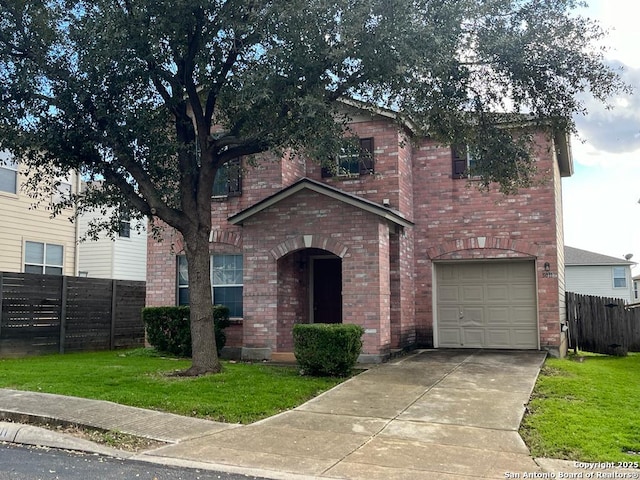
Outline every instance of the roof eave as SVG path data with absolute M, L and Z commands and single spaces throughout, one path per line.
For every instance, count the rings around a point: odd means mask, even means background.
M 558 164 L 561 177 L 568 177 L 572 176 L 574 172 L 572 155 L 569 135 L 565 130 L 556 132 L 554 139 Z
M 385 207 L 379 206 L 365 200 L 354 197 L 309 179 L 303 178 L 292 185 L 246 209 L 228 218 L 229 223 L 233 225 L 241 225 L 248 219 L 254 215 L 290 196 L 304 189 L 307 189 L 338 200 L 374 214 L 387 220 L 392 223 L 406 228 L 413 226 L 413 222 L 406 219 L 399 213 Z

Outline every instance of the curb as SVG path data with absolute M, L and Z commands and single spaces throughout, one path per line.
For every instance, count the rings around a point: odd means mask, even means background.
M 53 431 L 40 427 L 8 422 L 0 422 L 0 442 L 12 443 L 26 445 L 77 451 L 108 456 L 123 459 L 132 458 L 134 454 L 113 448 L 102 446 L 91 441 L 77 438 L 70 435 Z

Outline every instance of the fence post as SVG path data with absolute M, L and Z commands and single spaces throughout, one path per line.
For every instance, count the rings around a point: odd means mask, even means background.
M 60 354 L 64 354 L 65 349 L 66 327 L 66 315 L 67 305 L 68 287 L 67 276 L 62 276 L 61 293 L 60 323 L 59 351 Z
M 112 282 L 112 288 L 111 317 L 110 340 L 110 350 L 114 350 L 115 346 L 115 340 L 116 314 L 116 309 L 117 303 L 116 299 L 117 291 L 117 284 L 115 278 Z

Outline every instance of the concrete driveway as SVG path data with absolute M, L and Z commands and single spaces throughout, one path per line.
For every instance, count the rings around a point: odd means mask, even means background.
M 275 478 L 312 477 L 363 479 L 397 479 L 436 478 L 444 480 L 479 478 L 505 478 L 508 473 L 542 472 L 532 459 L 518 432 L 520 422 L 546 353 L 533 351 L 425 350 L 373 368 L 295 409 L 251 425 L 221 431 L 144 453 L 142 457 L 189 460 L 243 468 L 243 472 L 252 472 Z

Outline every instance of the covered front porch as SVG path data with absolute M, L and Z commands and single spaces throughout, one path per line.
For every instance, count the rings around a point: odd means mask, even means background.
M 411 224 L 394 212 L 390 219 L 388 209 L 313 181 L 302 181 L 253 207 L 231 218 L 230 222 L 242 225 L 244 260 L 244 309 L 242 359 L 251 360 L 274 359 L 292 359 L 293 349 L 292 330 L 295 323 L 355 323 L 365 328 L 362 362 L 379 362 L 388 358 L 393 344 L 400 343 L 403 319 L 406 326 L 410 320 L 403 317 L 402 303 L 411 301 L 405 292 L 401 296 L 402 280 L 411 276 L 401 274 L 400 247 L 405 239 L 400 234 L 402 228 Z

